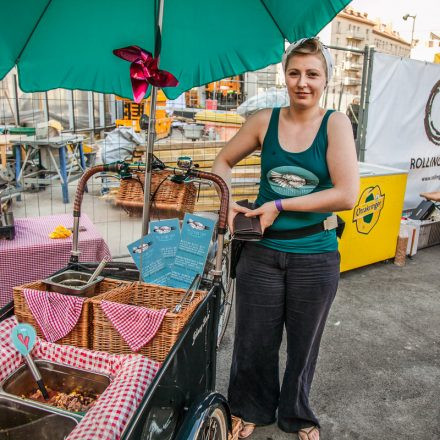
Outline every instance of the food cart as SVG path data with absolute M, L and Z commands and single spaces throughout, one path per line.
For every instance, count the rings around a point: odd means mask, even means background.
M 135 409 L 127 420 L 121 438 L 126 439 L 200 439 L 226 440 L 232 429 L 231 415 L 225 398 L 215 391 L 217 337 L 219 316 L 222 305 L 222 265 L 224 264 L 223 245 L 229 196 L 227 186 L 221 178 L 213 174 L 193 169 L 185 170 L 175 169 L 174 172 L 215 182 L 221 190 L 221 204 L 217 226 L 215 268 L 208 274 L 203 275 L 199 289 L 203 292 L 203 298 L 167 354 Z M 119 163 L 93 167 L 85 172 L 78 186 L 74 207 L 74 223 L 72 256 L 68 267 L 61 271 L 71 270 L 92 273 L 97 265 L 78 263 L 78 234 L 82 199 L 87 180 L 93 175 L 99 172 L 119 172 L 122 168 L 126 171 L 140 166 Z M 132 263 L 109 263 L 102 273 L 106 279 L 129 281 L 139 280 L 139 273 Z M 51 439 L 65 438 L 66 432 L 65 423 L 52 424 Z M 15 312 L 11 303 L 0 311 L 0 324 Z M 20 412 L 23 406 L 32 406 L 35 411 L 44 409 L 41 404 L 31 404 L 27 401 L 22 403 L 22 407 L 8 410 Z M 34 429 L 32 435 L 33 439 L 46 438 Z M 81 425 L 81 416 L 72 417 Z M 102 352 L 92 352 L 103 356 Z M 4 398 L 0 389 L 0 399 Z

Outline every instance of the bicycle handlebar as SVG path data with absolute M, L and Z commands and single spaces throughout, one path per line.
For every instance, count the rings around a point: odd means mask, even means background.
M 74 219 L 73 228 L 73 242 L 70 262 L 78 262 L 80 253 L 78 245 L 79 223 L 81 212 L 81 207 L 85 188 L 88 180 L 97 173 L 102 172 L 114 172 L 118 173 L 124 170 L 133 170 L 145 171 L 146 164 L 130 164 L 122 162 L 116 163 L 99 165 L 88 169 L 82 176 L 77 187 L 74 203 L 74 208 L 73 215 Z M 220 192 L 220 205 L 218 227 L 217 227 L 219 236 L 223 236 L 226 232 L 228 207 L 229 203 L 229 188 L 221 177 L 213 173 L 191 168 L 188 170 L 177 168 L 166 167 L 165 169 L 173 170 L 175 174 L 185 175 L 207 180 L 211 181 L 218 185 Z M 216 267 L 217 272 L 220 269 Z

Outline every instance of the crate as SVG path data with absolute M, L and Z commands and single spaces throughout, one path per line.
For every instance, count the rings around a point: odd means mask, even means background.
M 420 231 L 418 241 L 417 249 L 421 249 L 435 245 L 440 244 L 440 221 L 420 221 Z
M 197 195 L 197 188 L 193 182 L 176 183 L 169 179 L 172 174 L 169 170 L 160 172 L 153 172 L 151 178 L 151 206 L 150 217 L 163 218 L 170 218 L 177 217 L 182 220 L 186 212 L 193 213 Z M 135 174 L 135 178 L 122 180 L 116 196 L 115 204 L 125 209 L 131 214 L 141 214 L 144 203 L 144 184 L 145 174 L 140 172 Z
M 182 309 L 178 314 L 173 312 L 174 307 L 179 303 L 187 290 L 137 282 L 127 286 L 121 287 L 99 297 L 91 299 L 93 310 L 93 336 L 92 349 L 117 354 L 129 354 L 133 352 L 108 319 L 101 308 L 101 301 L 103 300 L 130 305 L 147 307 L 151 309 L 160 309 L 167 308 L 168 310 L 156 334 L 152 340 L 137 352 L 157 362 L 163 362 L 178 338 L 182 330 L 206 295 L 205 291 L 197 291 L 191 302 L 189 297 L 184 302 Z
M 91 348 L 91 331 L 90 327 L 92 320 L 91 298 L 87 298 L 84 302 L 81 314 L 77 323 L 70 333 L 56 342 L 65 345 L 70 345 L 83 348 Z M 29 323 L 35 327 L 38 336 L 44 339 L 44 335 L 32 314 L 28 306 L 23 293 L 23 289 L 32 289 L 42 291 L 47 291 L 46 284 L 42 281 L 36 281 L 13 288 L 14 306 L 14 312 L 19 322 Z M 121 286 L 131 284 L 127 281 L 115 280 L 106 278 L 98 284 L 95 291 L 98 295 L 93 298 L 98 298 L 112 290 Z

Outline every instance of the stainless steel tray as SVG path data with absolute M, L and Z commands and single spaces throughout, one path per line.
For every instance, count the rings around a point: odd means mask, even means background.
M 108 376 L 47 361 L 37 360 L 35 362 L 40 372 L 46 386 L 53 390 L 68 393 L 76 389 L 81 392 L 102 394 L 110 383 L 110 379 Z M 6 395 L 10 395 L 18 397 L 37 406 L 47 408 L 51 408 L 56 412 L 60 412 L 66 414 L 78 414 L 83 415 L 83 413 L 73 413 L 42 403 L 20 397 L 29 394 L 37 389 L 36 384 L 28 368 L 24 364 L 5 379 L 0 385 L 0 391 Z
M 95 289 L 98 283 L 102 281 L 105 277 L 99 276 L 89 284 L 88 281 L 91 274 L 83 272 L 80 272 L 68 270 L 60 274 L 54 275 L 42 281 L 46 284 L 48 290 L 64 294 L 75 295 L 89 297 L 93 297 L 95 293 Z
M 9 396 L 0 395 L 0 440 L 62 440 L 66 438 L 79 422 L 76 419 L 67 415 L 63 415 L 49 409 L 43 409 L 29 402 L 22 401 Z

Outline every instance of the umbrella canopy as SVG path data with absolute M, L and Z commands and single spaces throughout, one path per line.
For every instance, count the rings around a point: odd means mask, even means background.
M 133 96 L 129 73 L 129 63 L 115 56 L 112 50 L 135 45 L 155 54 L 158 0 L 75 0 L 22 0 L 2 3 L 2 25 L 0 29 L 0 80 L 16 65 L 21 89 L 26 92 L 44 91 L 57 88 L 90 90 L 103 93 L 111 93 L 128 98 Z M 226 77 L 258 69 L 280 61 L 285 42 L 316 35 L 351 0 L 238 0 L 164 0 L 160 61 L 160 68 L 172 73 L 179 81 L 178 87 L 163 89 L 168 98 L 174 99 L 187 89 Z

